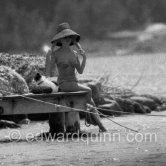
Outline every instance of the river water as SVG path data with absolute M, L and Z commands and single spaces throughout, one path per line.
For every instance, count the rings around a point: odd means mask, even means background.
M 161 117 L 141 115 L 137 115 L 117 117 L 111 119 L 125 126 L 129 127 L 138 131 L 137 133 L 125 129 L 117 125 L 106 119 L 102 119 L 103 122 L 107 127 L 109 131 L 108 133 L 97 135 L 98 131 L 98 127 L 91 126 L 88 128 L 84 126 L 84 121 L 81 121 L 81 129 L 97 134 L 95 136 L 86 138 L 84 137 L 72 139 L 63 139 L 62 137 L 58 140 L 45 140 L 39 139 L 33 140 L 28 138 L 36 135 L 41 132 L 48 131 L 48 122 L 34 122 L 29 125 L 23 125 L 19 130 L 13 129 L 4 129 L 0 131 L 0 165 L 10 166 L 11 165 L 16 165 L 20 166 L 24 165 L 28 165 L 32 166 L 37 165 L 43 166 L 54 165 L 72 165 L 76 166 L 79 165 L 85 166 L 83 165 L 103 166 L 114 165 L 122 166 L 129 165 L 159 165 L 166 166 L 166 159 L 166 116 L 166 111 L 162 112 L 152 112 L 152 115 L 162 115 Z M 15 138 L 15 142 L 7 139 L 8 136 Z M 16 138 L 20 138 L 18 142 L 16 142 Z
M 78 75 L 79 78 L 92 78 L 109 77 L 107 84 L 108 86 L 112 86 L 131 89 L 136 92 L 139 93 L 144 93 L 158 95 L 166 96 L 166 57 L 165 53 L 151 54 L 138 54 L 140 55 L 135 54 L 131 55 L 115 56 L 109 56 L 109 53 L 104 53 L 105 52 L 102 53 L 96 57 L 88 57 L 88 54 L 87 57 L 87 65 L 86 67 L 83 75 Z M 107 55 L 108 56 L 103 56 L 103 55 Z

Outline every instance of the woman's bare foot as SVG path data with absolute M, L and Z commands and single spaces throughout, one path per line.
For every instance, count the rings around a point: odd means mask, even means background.
M 91 124 L 99 126 L 99 131 L 102 132 L 107 132 L 107 130 L 102 123 L 100 117 L 98 113 L 98 110 L 93 107 L 94 106 L 89 106 L 88 109 L 89 112 L 92 112 L 90 113 L 89 114 L 88 117 L 89 115 L 88 119 L 88 123 Z

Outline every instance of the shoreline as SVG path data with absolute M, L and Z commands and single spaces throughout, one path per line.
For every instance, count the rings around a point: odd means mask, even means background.
M 166 117 L 147 117 L 144 115 L 127 115 L 129 116 L 115 117 L 114 120 L 119 123 L 139 130 L 139 134 L 140 133 L 144 135 L 147 133 L 156 133 L 157 137 L 157 141 L 153 140 L 150 142 L 143 140 L 139 143 L 139 137 L 137 138 L 138 140 L 131 141 L 132 135 L 130 135 L 130 141 L 123 141 L 130 132 L 116 125 L 105 119 L 102 119 L 103 123 L 108 127 L 110 134 L 114 134 L 119 133 L 122 138 L 122 141 L 118 142 L 118 140 L 112 142 L 108 140 L 100 142 L 96 142 L 96 139 L 94 138 L 87 143 L 86 141 L 78 141 L 59 142 L 55 141 L 49 142 L 50 141 L 28 142 L 24 141 L 20 142 L 15 142 L 1 143 L 0 145 L 1 153 L 0 151 L 1 164 L 8 165 L 21 165 L 25 164 L 30 165 L 54 165 L 109 165 L 162 165 L 164 166 L 166 163 L 165 159 L 166 155 L 166 151 L 165 142 L 166 144 L 165 136 L 166 132 L 164 128 L 166 126 L 165 121 Z M 48 126 L 47 122 L 34 122 L 29 125 L 23 125 L 21 129 L 17 129 L 24 135 L 29 132 L 34 134 L 40 131 L 48 131 Z M 95 133 L 98 132 L 98 128 L 93 126 L 86 128 L 83 121 L 81 121 L 81 129 Z M 16 129 L 4 129 L 0 131 L 1 136 L 10 131 L 11 131 Z M 152 112 L 152 115 L 166 115 L 166 111 L 161 112 Z

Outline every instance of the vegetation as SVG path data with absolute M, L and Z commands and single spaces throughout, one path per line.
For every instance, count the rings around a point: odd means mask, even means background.
M 57 25 L 60 23 L 65 21 L 70 23 L 73 29 L 75 30 L 83 36 L 83 39 L 106 39 L 111 32 L 128 29 L 135 29 L 140 28 L 145 25 L 150 23 L 157 22 L 166 22 L 166 17 L 165 19 L 166 11 L 166 1 L 162 0 L 103 0 L 105 1 L 97 0 L 82 0 L 84 1 L 78 0 L 27 0 L 1 0 L 0 3 L 0 37 L 1 41 L 0 50 L 3 51 L 8 52 L 12 50 L 38 50 L 42 47 L 43 43 L 49 42 L 52 37 L 55 33 Z

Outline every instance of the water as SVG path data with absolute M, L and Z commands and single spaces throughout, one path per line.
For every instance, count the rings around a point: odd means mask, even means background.
M 78 77 L 83 78 L 98 78 L 101 76 L 105 75 L 109 75 L 109 80 L 108 84 L 115 86 L 118 86 L 123 88 L 127 88 L 131 89 L 136 83 L 136 85 L 133 90 L 138 93 L 144 93 L 161 95 L 165 95 L 166 93 L 166 55 L 164 54 L 149 54 L 147 55 L 140 55 L 118 56 L 108 56 L 94 57 L 89 57 L 87 60 L 87 65 L 85 69 L 85 71 L 83 75 L 78 75 Z
M 114 118 L 114 121 L 139 131 L 138 133 L 134 133 L 127 130 L 105 119 L 102 120 L 109 130 L 109 133 L 95 137 L 91 138 L 72 139 L 60 141 L 55 140 L 49 141 L 41 141 L 27 142 L 25 138 L 27 133 L 36 133 L 40 131 L 48 131 L 48 126 L 47 122 L 41 122 L 33 123 L 29 125 L 24 125 L 19 130 L 22 134 L 22 140 L 19 142 L 10 142 L 6 143 L 2 141 L 2 137 L 9 132 L 15 129 L 9 129 L 1 130 L 0 134 L 1 138 L 0 149 L 0 157 L 1 165 L 20 165 L 18 166 L 27 165 L 85 165 L 137 165 L 162 165 L 166 164 L 165 158 L 166 156 L 166 141 L 165 137 L 166 133 L 165 126 L 166 128 L 166 117 L 150 117 L 143 115 L 137 116 L 132 116 L 118 117 Z M 81 129 L 89 131 L 94 132 L 94 133 L 98 131 L 97 127 L 86 128 L 83 121 L 81 123 Z M 152 114 L 166 115 L 166 112 L 153 112 Z

